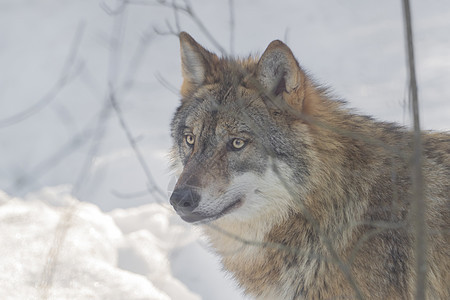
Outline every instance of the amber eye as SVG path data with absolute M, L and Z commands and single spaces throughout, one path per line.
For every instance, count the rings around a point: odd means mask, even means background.
M 186 134 L 185 136 L 185 140 L 186 142 L 189 146 L 193 146 L 195 142 L 195 139 L 194 135 L 190 134 Z
M 231 145 L 233 150 L 239 150 L 243 148 L 245 146 L 246 142 L 243 140 L 239 138 L 235 138 L 231 140 Z

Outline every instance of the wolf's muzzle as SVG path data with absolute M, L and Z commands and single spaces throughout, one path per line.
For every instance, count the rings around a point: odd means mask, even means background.
M 194 190 L 190 188 L 178 188 L 180 189 L 175 189 L 170 198 L 170 202 L 176 211 L 185 221 L 190 222 L 194 222 L 202 218 L 193 213 L 199 204 L 200 200 L 200 195 Z

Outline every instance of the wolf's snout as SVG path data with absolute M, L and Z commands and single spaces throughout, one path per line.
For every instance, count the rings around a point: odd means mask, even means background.
M 198 205 L 200 201 L 200 195 L 195 191 L 189 188 L 178 188 L 180 189 L 175 189 L 171 196 L 170 201 L 171 204 L 177 212 L 186 213 L 191 213 Z

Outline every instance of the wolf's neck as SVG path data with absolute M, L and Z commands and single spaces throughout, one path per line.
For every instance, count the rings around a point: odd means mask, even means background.
M 314 283 L 313 277 L 319 274 L 316 272 L 325 272 L 331 279 L 326 282 L 320 282 L 315 284 L 331 284 L 342 279 L 342 275 L 334 264 L 328 264 L 328 252 L 321 242 L 321 238 L 302 214 L 298 212 L 291 211 L 287 218 L 275 221 L 272 225 L 267 218 L 255 220 L 251 223 L 231 224 L 224 224 L 220 227 L 204 227 L 206 233 L 210 240 L 211 244 L 220 256 L 225 269 L 231 272 L 245 290 L 259 299 L 291 299 L 296 297 L 291 292 L 302 283 L 302 288 L 310 289 L 310 285 Z M 281 276 L 287 272 L 296 272 L 297 264 L 304 266 L 306 274 L 304 274 L 305 282 L 296 277 L 292 281 L 287 281 Z M 321 273 L 320 276 L 326 276 Z
M 222 257 L 232 257 L 235 255 L 251 255 L 251 249 L 260 247 L 264 245 L 265 237 L 275 225 L 275 220 L 262 216 L 246 221 L 242 221 L 240 222 L 235 220 L 229 221 L 218 220 L 212 224 L 204 225 L 203 229 L 212 245 Z
M 277 225 L 270 223 L 275 221 L 268 218 L 255 218 L 250 222 L 220 222 L 212 226 L 203 226 L 204 231 L 208 237 L 212 247 L 220 255 L 222 263 L 226 270 L 230 271 L 244 289 L 249 293 L 262 298 L 260 299 L 276 299 L 275 295 L 279 295 L 275 286 L 279 280 L 281 264 L 273 269 L 273 264 L 268 261 L 271 252 L 281 245 L 276 243 L 276 241 L 271 242 L 266 239 Z

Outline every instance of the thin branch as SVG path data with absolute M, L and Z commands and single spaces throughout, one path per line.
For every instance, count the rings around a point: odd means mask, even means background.
M 174 0 L 170 2 L 163 0 L 150 1 L 134 0 L 122 0 L 128 4 L 138 5 L 159 6 L 164 6 L 172 9 L 176 11 L 174 16 L 178 17 L 177 13 L 181 12 L 185 14 L 190 17 L 193 22 L 198 26 L 200 30 L 208 39 L 218 50 L 223 56 L 227 56 L 227 52 L 223 46 L 216 40 L 213 34 L 209 31 L 207 27 L 198 16 L 189 1 L 184 0 L 184 5 L 177 4 Z M 169 34 L 174 35 L 178 35 L 179 32 L 173 29 L 170 24 L 166 24 L 169 30 L 167 31 L 163 31 L 155 28 L 155 32 L 162 35 L 167 35 Z M 179 22 L 176 18 L 175 22 Z
M 174 16 L 176 31 L 176 32 L 180 33 L 181 32 L 181 28 L 180 23 L 178 11 L 176 8 L 176 0 L 172 0 L 172 4 Z
M 67 207 L 65 208 L 64 212 L 61 216 L 59 221 L 56 227 L 55 234 L 54 238 L 48 253 L 46 256 L 46 263 L 40 277 L 40 282 L 38 288 L 39 293 L 40 291 L 40 299 L 45 300 L 49 298 L 49 292 L 51 287 L 53 283 L 54 276 L 57 265 L 57 261 L 60 252 L 63 246 L 67 233 L 70 228 L 73 217 L 76 211 L 76 204 L 72 203 Z
M 197 25 L 199 28 L 206 36 L 216 48 L 220 51 L 223 56 L 227 56 L 227 51 L 222 46 L 215 38 L 214 36 L 207 28 L 201 20 L 196 14 L 191 5 L 185 0 L 186 5 L 186 9 L 185 11 Z
M 120 127 L 123 129 L 128 141 L 134 152 L 144 172 L 147 179 L 148 191 L 151 194 L 155 194 L 160 197 L 159 201 L 164 202 L 167 196 L 160 187 L 158 187 L 154 178 L 145 160 L 143 155 L 138 146 L 138 143 L 136 139 L 133 135 L 130 128 L 125 120 L 120 106 L 117 100 L 116 81 L 118 74 L 118 69 L 117 65 L 120 58 L 120 48 L 124 30 L 125 20 L 124 13 L 127 7 L 124 7 L 119 19 L 114 24 L 110 56 L 109 85 L 108 98 L 109 102 L 115 113 L 118 119 Z M 151 39 L 144 38 L 138 48 L 130 65 L 128 74 L 129 78 L 124 81 L 128 82 L 132 81 L 132 75 L 131 71 L 136 69 L 139 62 L 145 52 L 143 51 Z M 126 1 L 124 3 L 128 4 L 130 2 Z
M 235 52 L 235 13 L 234 0 L 229 0 L 229 8 L 230 22 L 229 20 L 230 28 L 230 55 L 233 56 Z
M 153 28 L 156 34 L 163 36 L 172 35 L 178 36 L 180 32 L 175 31 L 172 27 L 169 21 L 167 20 L 166 19 L 166 24 L 167 30 L 162 30 L 155 26 Z
M 122 1 L 116 8 L 112 8 L 104 1 L 106 0 L 102 0 L 99 4 L 99 5 L 108 15 L 112 16 L 120 14 L 124 11 L 126 7 L 127 1 Z
M 39 163 L 25 174 L 17 178 L 11 186 L 6 189 L 8 190 L 18 191 L 23 189 L 27 186 L 36 181 L 49 171 L 57 166 L 72 153 L 85 144 L 86 141 L 93 135 L 93 131 L 89 124 L 84 130 L 77 134 L 73 137 L 64 145 L 53 154 L 44 160 Z
M 53 87 L 38 101 L 34 104 L 26 109 L 12 116 L 0 120 L 0 128 L 5 128 L 18 123 L 26 119 L 39 112 L 54 100 L 64 87 L 74 79 L 80 72 L 83 69 L 84 65 L 81 61 L 75 66 L 72 72 L 73 67 L 77 61 L 78 52 L 85 29 L 85 22 L 83 21 L 78 24 L 72 43 L 60 75 Z
M 122 94 L 132 89 L 134 82 L 134 78 L 138 71 L 139 67 L 143 65 L 142 61 L 148 51 L 146 51 L 148 47 L 153 39 L 153 28 L 149 26 L 147 30 L 143 32 L 139 43 L 130 61 L 123 83 L 121 92 Z
M 180 96 L 180 94 L 179 89 L 174 86 L 164 77 L 158 72 L 159 73 L 155 73 L 155 77 L 162 86 L 163 86 L 174 94 L 178 97 Z
M 412 166 L 413 198 L 413 207 L 414 220 L 413 224 L 415 231 L 415 237 L 416 277 L 416 290 L 415 299 L 425 299 L 425 295 L 427 276 L 426 254 L 427 250 L 427 231 L 425 219 L 426 209 L 424 198 L 424 183 L 422 171 L 422 145 L 420 124 L 419 117 L 419 110 L 417 86 L 415 67 L 414 48 L 411 15 L 410 4 L 409 0 L 403 0 L 403 13 L 406 43 L 407 56 L 409 75 L 410 104 L 412 109 L 414 130 Z
M 289 44 L 289 39 L 290 29 L 291 28 L 287 27 L 286 26 L 283 38 L 283 42 L 287 44 Z
M 99 116 L 94 130 L 91 139 L 91 144 L 85 158 L 78 176 L 74 184 L 71 192 L 75 196 L 79 193 L 84 183 L 87 181 L 90 170 L 91 170 L 94 158 L 96 157 L 101 143 L 101 141 L 105 134 L 105 124 L 109 118 L 111 110 L 111 108 L 109 104 L 107 100 Z
M 123 116 L 122 110 L 119 106 L 114 93 L 112 92 L 109 97 L 112 106 L 114 110 L 119 121 L 121 127 L 125 133 L 129 143 L 133 150 L 144 172 L 148 182 L 148 189 L 149 193 L 154 194 L 160 197 L 159 201 L 166 201 L 167 196 L 159 186 L 157 186 L 156 182 L 144 158 L 144 157 L 137 144 L 137 142 L 133 136 L 130 129 Z
M 108 60 L 108 75 L 107 82 L 110 87 L 116 88 L 118 80 L 119 74 L 119 70 L 121 54 L 123 37 L 125 31 L 126 15 L 126 5 L 124 4 L 120 14 L 114 16 L 114 21 L 112 27 L 112 33 L 110 37 L 110 48 Z

